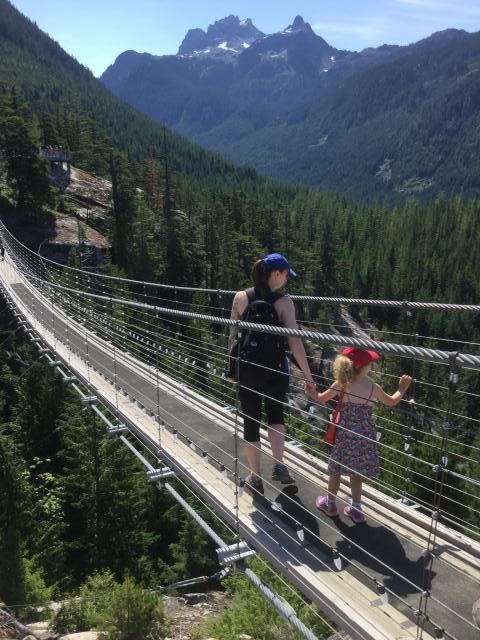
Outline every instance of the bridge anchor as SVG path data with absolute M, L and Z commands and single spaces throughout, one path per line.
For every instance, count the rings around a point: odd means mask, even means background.
M 216 552 L 217 552 L 219 564 L 223 566 L 245 560 L 247 558 L 256 555 L 256 551 L 250 548 L 244 540 L 231 545 L 217 548 Z
M 128 427 L 124 424 L 120 424 L 116 425 L 111 424 L 107 429 L 107 433 L 110 435 L 116 435 L 123 432 L 128 431 Z
M 156 482 L 160 481 L 161 482 L 169 479 L 175 477 L 176 473 L 169 468 L 168 466 L 165 467 L 151 470 L 147 472 L 147 480 L 150 482 Z

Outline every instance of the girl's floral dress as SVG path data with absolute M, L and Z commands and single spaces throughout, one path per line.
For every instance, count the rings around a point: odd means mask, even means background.
M 356 473 L 369 477 L 379 476 L 379 463 L 376 440 L 376 433 L 372 415 L 372 405 L 344 402 L 341 408 L 335 441 L 332 449 L 327 472 L 331 475 L 349 475 Z

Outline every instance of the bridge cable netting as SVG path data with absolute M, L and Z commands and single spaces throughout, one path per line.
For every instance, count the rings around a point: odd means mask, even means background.
M 376 437 L 381 469 L 380 479 L 364 477 L 368 501 L 373 504 L 378 498 L 425 518 L 425 533 L 415 535 L 373 508 L 368 520 L 392 532 L 418 559 L 404 575 L 401 564 L 388 561 L 388 554 L 376 553 L 366 540 L 313 512 L 286 491 L 276 500 L 277 487 L 265 477 L 266 499 L 275 518 L 279 514 L 291 523 L 291 532 L 282 531 L 319 562 L 311 544 L 330 550 L 331 560 L 321 562 L 325 571 L 339 573 L 331 559 L 341 558 L 344 571 L 347 566 L 410 613 L 420 640 L 428 633 L 460 640 L 472 637 L 476 628 L 465 607 L 460 611 L 434 579 L 436 566 L 464 578 L 466 565 L 472 567 L 467 580 L 479 593 L 480 580 L 475 553 L 480 539 L 480 457 L 478 385 L 480 368 L 479 341 L 406 331 L 415 313 L 464 314 L 478 319 L 480 305 L 440 304 L 292 295 L 306 316 L 299 319 L 299 331 L 261 326 L 255 329 L 304 339 L 314 378 L 320 390 L 328 387 L 333 380 L 325 364 L 332 359 L 338 346 L 351 345 L 374 349 L 384 355 L 382 369 L 376 374 L 383 385 L 391 385 L 403 371 L 415 377 L 409 394 L 396 409 L 376 408 Z M 94 374 L 100 374 L 114 386 L 116 418 L 120 424 L 119 400 L 127 397 L 154 419 L 157 425 L 156 455 L 159 466 L 162 455 L 162 436 L 168 432 L 198 454 L 201 465 L 212 465 L 234 484 L 234 534 L 240 554 L 241 517 L 248 517 L 240 502 L 248 469 L 240 454 L 241 413 L 238 409 L 238 387 L 227 380 L 227 334 L 233 325 L 236 331 L 251 328 L 248 323 L 229 320 L 232 291 L 182 287 L 135 281 L 68 267 L 44 258 L 21 244 L 2 225 L 0 232 L 11 268 L 63 314 L 50 313 L 40 299 L 31 298 L 36 319 L 67 349 L 68 361 L 78 355 L 87 365 L 87 386 L 93 388 Z M 304 398 L 301 392 L 302 374 L 293 366 L 291 373 L 291 389 L 284 407 L 289 413 L 287 428 L 290 459 L 300 458 L 294 473 L 313 493 L 326 470 L 329 453 L 322 440 L 329 419 L 328 410 Z M 206 441 L 202 430 L 161 404 L 161 393 L 166 384 L 172 385 L 181 398 L 200 404 L 227 424 L 233 445 L 225 446 L 223 437 Z M 336 321 L 339 306 L 356 308 L 393 309 L 403 317 L 405 330 L 393 331 L 368 327 L 360 336 L 345 333 L 346 323 Z M 130 358 L 152 379 L 153 396 L 147 388 L 131 387 L 125 363 Z M 444 556 L 444 546 L 453 540 L 463 542 L 461 562 Z M 105 341 L 112 350 L 111 366 L 107 367 L 99 355 L 97 337 Z M 317 309 L 333 309 L 331 323 Z M 274 461 L 262 435 L 263 455 Z M 339 493 L 339 502 L 346 504 L 345 492 Z M 82 331 L 81 345 L 73 336 Z

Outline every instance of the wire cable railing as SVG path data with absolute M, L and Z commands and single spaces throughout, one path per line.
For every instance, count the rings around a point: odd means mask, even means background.
M 392 473 L 390 469 L 389 473 Z M 415 484 L 415 483 L 414 482 L 414 484 Z
M 288 330 L 234 321 L 223 317 L 190 310 L 201 309 L 224 313 L 227 308 L 158 296 L 161 305 L 151 303 L 157 296 L 127 289 L 131 285 L 181 292 L 182 288 L 107 277 L 110 286 L 106 286 L 99 275 L 72 270 L 73 278 L 66 268 L 45 259 L 23 247 L 17 256 L 13 250 L 13 240 L 9 239 L 8 253 L 28 281 L 76 322 L 84 327 L 83 356 L 88 364 L 89 377 L 105 365 L 96 355 L 95 335 L 107 341 L 116 352 L 115 365 L 108 373 L 120 390 L 129 385 L 117 364 L 126 350 L 148 366 L 151 376 L 157 376 L 157 388 L 162 376 L 170 376 L 187 389 L 197 390 L 214 401 L 235 405 L 235 394 L 223 372 L 228 353 L 225 346 L 227 328 L 234 326 L 287 336 L 291 335 L 320 344 L 336 346 L 349 344 L 374 349 L 393 358 L 406 358 L 444 367 L 449 377 L 448 384 L 436 384 L 434 392 L 448 396 L 446 406 L 434 406 L 416 399 L 414 412 L 410 407 L 394 416 L 377 415 L 384 436 L 374 444 L 380 449 L 383 474 L 394 478 L 394 482 L 379 481 L 378 486 L 388 494 L 412 498 L 431 519 L 427 552 L 431 555 L 437 544 L 439 513 L 443 522 L 472 535 L 479 534 L 475 523 L 466 523 L 447 505 L 458 506 L 460 498 L 465 499 L 463 506 L 478 513 L 471 505 L 480 498 L 473 490 L 480 487 L 478 479 L 447 465 L 447 460 L 473 466 L 477 460 L 464 453 L 479 451 L 474 441 L 462 442 L 455 434 L 467 439 L 475 431 L 461 432 L 464 424 L 479 419 L 455 409 L 455 399 L 461 396 L 477 396 L 474 390 L 457 388 L 458 377 L 463 371 L 475 373 L 480 369 L 480 357 L 470 353 L 452 352 L 426 347 L 383 342 L 309 330 Z M 424 596 L 430 571 L 427 566 L 422 585 L 410 584 L 421 590 L 418 631 L 420 639 L 429 619 L 427 602 L 434 602 L 467 625 L 473 624 L 431 593 Z M 226 474 L 233 478 L 237 493 L 235 508 L 239 517 L 238 492 L 242 473 L 249 470 L 239 458 L 236 442 L 233 453 L 219 448 L 217 456 L 225 460 Z M 321 430 L 328 419 L 300 407 L 293 407 L 293 430 L 317 428 Z M 73 325 L 66 335 L 60 335 L 56 315 L 40 310 L 41 319 L 47 330 L 61 342 L 66 339 L 72 352 Z M 324 463 L 329 456 L 323 448 L 321 435 L 309 432 L 301 447 Z M 475 305 L 422 305 L 426 310 L 476 312 Z M 196 447 L 203 434 L 191 424 L 183 427 L 187 441 Z M 360 304 L 357 299 L 303 297 L 302 301 Z M 152 395 L 136 387 L 133 397 L 144 407 L 151 407 Z M 189 292 L 225 295 L 233 292 L 206 289 L 183 288 Z M 427 460 L 419 456 L 427 438 L 430 443 Z M 316 515 L 317 521 L 332 532 L 337 530 Z M 440 434 L 423 429 L 437 423 Z M 300 472 L 302 482 L 312 483 L 311 476 Z M 434 383 L 419 379 L 418 386 L 433 387 Z M 436 412 L 439 417 L 418 417 L 420 413 Z M 408 489 L 402 486 L 408 468 Z M 396 573 L 396 569 L 387 564 L 385 571 Z M 380 565 L 384 562 L 372 555 L 371 560 Z M 316 380 L 328 382 L 324 375 L 317 375 Z M 368 551 L 360 546 L 356 550 L 367 555 Z M 159 417 L 160 411 L 158 400 L 154 409 Z M 355 569 L 362 573 L 362 565 L 355 564 Z M 400 309 L 413 308 L 401 302 Z M 400 439 L 396 444 L 383 438 Z M 275 489 L 274 484 L 266 482 L 269 490 Z M 459 420 L 458 429 L 451 423 Z M 208 346 L 202 341 L 208 335 Z
M 423 489 L 429 492 L 431 491 L 430 489 L 424 486 L 418 484 L 414 482 L 412 482 L 413 485 Z M 424 475 L 417 472 L 413 472 L 415 476 L 416 475 L 423 478 L 428 481 L 429 479 L 428 477 Z M 173 356 L 169 356 L 172 365 L 175 365 L 175 359 Z M 412 461 L 412 455 L 408 453 L 408 459 Z M 394 474 L 391 469 L 387 471 L 392 475 Z M 397 466 L 401 469 L 402 467 L 403 466 L 397 463 L 396 466 Z M 448 497 L 446 499 L 453 502 L 455 501 Z M 434 464 L 430 464 L 430 468 L 433 468 Z M 424 462 L 418 459 L 415 461 L 420 462 Z M 139 350 L 140 352 L 142 348 L 141 345 Z M 129 341 L 127 339 L 126 343 L 127 345 Z M 473 494 L 470 494 L 471 497 L 474 497 Z M 202 385 L 205 386 L 207 385 Z
M 429 479 L 425 476 L 422 476 L 426 479 Z M 420 475 L 420 474 L 419 473 L 419 475 Z

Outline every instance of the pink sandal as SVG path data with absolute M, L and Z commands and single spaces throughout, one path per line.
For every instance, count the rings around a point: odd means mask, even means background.
M 366 523 L 366 518 L 361 510 L 357 509 L 350 505 L 346 505 L 344 508 L 344 515 L 349 517 L 357 524 Z
M 322 510 L 327 516 L 332 517 L 338 517 L 338 512 L 336 504 L 332 504 L 328 505 L 328 496 L 318 496 L 315 501 L 315 506 L 316 504 L 317 509 Z

